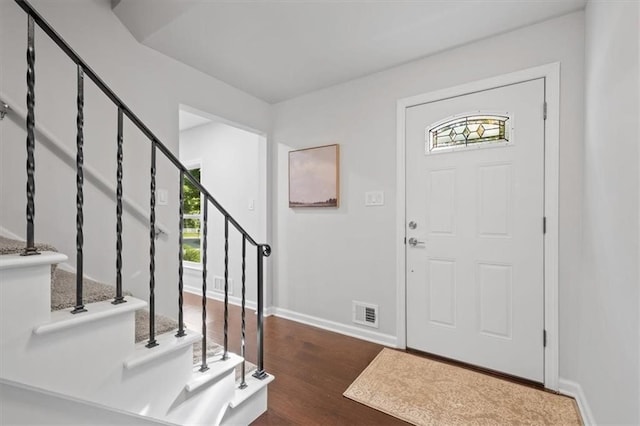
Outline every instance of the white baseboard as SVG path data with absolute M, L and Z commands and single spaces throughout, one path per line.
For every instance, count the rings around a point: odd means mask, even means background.
M 336 322 L 296 312 L 290 310 L 272 306 L 271 310 L 273 315 L 283 318 L 337 333 L 391 347 L 397 347 L 397 338 L 391 335 L 363 329 L 357 327 Z
M 206 296 L 208 298 L 220 301 L 224 301 L 224 294 L 216 291 L 208 290 Z M 202 289 L 198 287 L 192 286 L 185 283 L 184 286 L 184 291 L 193 294 L 200 296 L 202 295 Z M 241 298 L 234 296 L 229 296 L 229 303 L 237 306 L 241 306 Z M 246 300 L 246 308 L 254 311 L 257 309 L 257 305 L 255 301 Z M 271 315 L 266 312 L 270 310 L 266 307 L 264 314 L 266 316 Z
M 561 394 L 573 397 L 576 401 L 583 421 L 585 425 L 596 425 L 596 423 L 585 395 L 580 385 L 576 382 L 560 378 L 559 381 L 559 391 Z
M 67 262 L 65 262 L 57 265 L 57 267 L 67 272 L 75 274 L 76 272 L 76 268 L 72 265 Z M 85 276 L 86 278 L 86 274 L 84 274 Z
M 275 316 L 316 327 L 341 334 L 356 338 L 391 347 L 397 347 L 397 338 L 394 336 L 360 328 L 355 326 L 348 325 L 296 312 L 286 309 L 273 306 L 264 308 L 264 316 Z M 201 287 L 188 282 L 187 273 L 185 273 L 184 291 L 199 296 L 203 295 Z M 207 290 L 207 297 L 215 300 L 224 301 L 224 294 L 216 291 Z M 237 306 L 241 306 L 241 298 L 234 296 L 229 296 L 229 303 Z M 247 309 L 256 310 L 257 305 L 255 301 L 247 300 L 246 305 Z
M 7 238 L 18 240 L 24 240 L 26 239 L 22 237 L 1 226 L 0 227 L 0 236 L 3 236 Z

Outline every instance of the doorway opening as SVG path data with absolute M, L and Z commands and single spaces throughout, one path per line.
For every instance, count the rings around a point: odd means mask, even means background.
M 179 105 L 179 159 L 188 169 L 192 176 L 204 186 L 218 203 L 257 241 L 267 241 L 267 150 L 265 134 L 185 105 Z M 184 290 L 193 293 L 202 295 L 203 277 L 204 216 L 206 200 L 189 180 L 185 179 L 183 183 L 183 246 Z M 207 211 L 206 233 L 207 253 L 207 297 L 224 300 L 225 254 L 225 217 L 209 204 Z M 256 282 L 256 262 L 254 250 L 246 250 L 246 295 L 248 308 L 254 306 L 257 295 Z M 241 262 L 229 261 L 228 282 L 230 303 L 239 305 L 241 301 L 242 283 Z M 240 259 L 242 255 L 242 235 L 231 225 L 228 229 L 228 259 Z

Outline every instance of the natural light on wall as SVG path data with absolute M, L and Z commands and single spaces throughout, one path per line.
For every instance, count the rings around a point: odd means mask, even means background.
M 509 116 L 495 115 L 474 115 L 456 116 L 456 117 L 437 124 L 427 129 L 426 134 L 426 138 L 429 143 L 428 148 L 429 152 L 448 148 L 465 147 L 472 144 L 501 143 L 509 142 Z

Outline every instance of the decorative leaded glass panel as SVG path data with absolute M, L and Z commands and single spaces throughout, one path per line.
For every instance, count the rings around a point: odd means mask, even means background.
M 485 143 L 505 142 L 509 142 L 509 117 L 500 115 L 470 115 L 459 117 L 446 121 L 427 130 L 427 138 L 429 141 L 429 151 L 434 151 L 439 149 Z

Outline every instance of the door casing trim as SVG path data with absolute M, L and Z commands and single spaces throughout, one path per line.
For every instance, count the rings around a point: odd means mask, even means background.
M 406 198 L 405 130 L 406 109 L 418 105 L 535 79 L 544 78 L 545 98 L 547 105 L 547 114 L 544 133 L 545 144 L 544 157 L 544 214 L 546 218 L 546 233 L 544 237 L 544 321 L 547 338 L 544 354 L 544 387 L 557 392 L 559 388 L 559 357 L 558 290 L 559 272 L 558 265 L 559 243 L 559 171 L 560 63 L 557 62 L 431 92 L 397 100 L 397 120 L 396 167 L 397 172 L 396 233 L 396 257 L 397 309 L 396 326 L 397 348 L 406 349 L 406 259 L 405 242 Z

